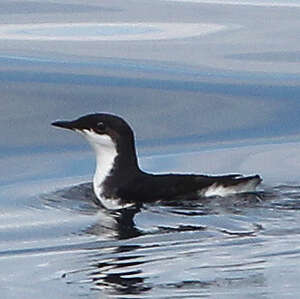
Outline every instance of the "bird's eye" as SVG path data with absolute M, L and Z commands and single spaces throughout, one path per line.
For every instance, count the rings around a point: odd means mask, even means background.
M 106 127 L 104 123 L 102 122 L 98 122 L 97 125 L 97 131 L 100 132 L 104 132 L 106 129 Z

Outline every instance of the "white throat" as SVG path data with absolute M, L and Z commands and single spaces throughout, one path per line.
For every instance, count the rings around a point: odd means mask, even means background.
M 114 165 L 114 161 L 117 155 L 116 145 L 109 135 L 105 134 L 101 135 L 89 130 L 83 130 L 82 132 L 84 137 L 88 140 L 95 152 L 96 156 L 96 168 L 93 180 L 93 186 L 95 194 L 100 201 L 103 202 L 102 194 L 103 190 L 103 183 L 112 170 Z

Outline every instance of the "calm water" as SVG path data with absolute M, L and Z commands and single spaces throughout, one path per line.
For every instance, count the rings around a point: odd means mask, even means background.
M 204 1 L 105 1 L 83 4 L 74 0 L 63 3 L 17 1 L 2 1 L 0 5 L 0 72 L 1 109 L 0 168 L 0 298 L 78 298 L 297 298 L 300 294 L 299 280 L 300 272 L 300 154 L 300 79 L 299 75 L 300 47 L 298 35 L 300 7 L 298 1 L 280 1 L 276 7 L 272 1 L 240 1 L 226 1 L 226 5 Z M 265 181 L 256 193 L 224 198 L 199 199 L 187 202 L 161 202 L 112 213 L 96 205 L 90 183 L 94 168 L 94 157 L 87 144 L 75 134 L 54 129 L 50 125 L 52 120 L 73 118 L 93 111 L 110 112 L 122 115 L 135 129 L 141 167 L 149 172 L 218 173 L 240 172 L 247 174 L 260 173 Z

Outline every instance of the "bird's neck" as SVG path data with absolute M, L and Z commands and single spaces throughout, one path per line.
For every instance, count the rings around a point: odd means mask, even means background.
M 108 147 L 102 146 L 100 147 L 94 146 L 94 148 L 96 155 L 96 168 L 93 180 L 93 185 L 95 194 L 99 198 L 101 197 L 102 189 L 103 184 L 106 179 L 106 178 L 110 176 L 114 167 L 115 161 L 116 158 L 118 154 L 115 148 Z
M 93 180 L 93 185 L 94 191 L 98 199 L 102 199 L 104 197 L 116 197 L 116 191 L 129 180 L 131 176 L 135 175 L 139 170 L 138 166 L 137 159 L 134 147 L 126 150 L 125 152 L 121 151 L 114 147 L 97 146 L 93 146 L 96 154 L 96 168 Z

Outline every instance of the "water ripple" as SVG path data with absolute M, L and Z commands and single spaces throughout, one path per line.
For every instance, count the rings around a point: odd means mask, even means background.
M 35 227 L 34 236 L 40 236 L 40 240 L 13 240 L 14 231 L 7 231 L 9 249 L 1 245 L 0 260 L 5 264 L 12 258 L 22 259 L 27 263 L 41 264 L 41 269 L 50 267 L 49 260 L 56 259 L 55 279 L 75 286 L 86 287 L 101 294 L 118 298 L 135 298 L 146 297 L 165 298 L 169 296 L 176 298 L 206 297 L 211 291 L 226 295 L 234 296 L 237 291 L 241 294 L 247 294 L 247 287 L 257 291 L 257 296 L 269 292 L 266 273 L 270 267 L 279 267 L 283 263 L 290 266 L 298 260 L 300 253 L 295 236 L 300 233 L 298 200 L 300 187 L 285 185 L 270 188 L 266 191 L 224 198 L 209 198 L 183 202 L 160 202 L 120 211 L 111 212 L 96 206 L 91 183 L 84 183 L 28 199 L 29 214 L 35 215 L 37 211 L 31 201 L 38 200 L 40 214 L 47 219 L 56 219 L 57 223 Z M 45 240 L 41 232 L 52 231 Z M 27 225 L 18 229 L 24 234 Z M 68 217 L 68 222 L 59 221 Z

